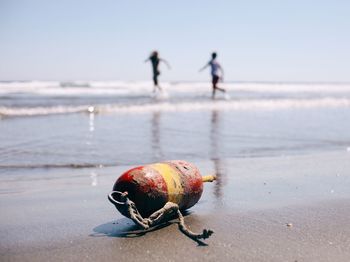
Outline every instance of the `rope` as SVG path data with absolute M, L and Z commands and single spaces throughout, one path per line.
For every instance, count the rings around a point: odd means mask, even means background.
M 144 229 L 149 229 L 149 228 L 158 224 L 163 220 L 168 220 L 172 218 L 176 213 L 179 220 L 178 226 L 181 232 L 182 232 L 189 237 L 195 240 L 204 239 L 209 238 L 213 231 L 211 230 L 204 229 L 202 233 L 198 234 L 193 232 L 187 227 L 185 223 L 184 218 L 177 204 L 172 202 L 167 202 L 164 207 L 156 211 L 147 218 L 143 218 L 139 212 L 134 202 L 127 197 L 128 193 L 126 192 L 113 191 L 108 195 L 108 199 L 115 205 L 121 206 L 124 212 L 121 213 L 127 214 L 128 218 L 132 219 L 135 223 L 140 226 Z M 119 201 L 115 200 L 113 196 L 114 193 L 118 193 L 120 197 Z

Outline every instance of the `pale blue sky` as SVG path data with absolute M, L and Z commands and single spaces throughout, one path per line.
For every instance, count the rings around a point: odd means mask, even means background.
M 198 69 L 208 61 L 212 51 L 218 51 L 218 59 L 225 69 L 226 80 L 237 81 L 350 81 L 350 0 L 275 0 L 209 1 L 205 0 L 191 1 L 141 0 L 137 1 L 129 0 L 94 0 L 0 0 L 0 80 L 151 80 L 150 65 L 142 63 L 153 49 L 158 49 L 161 56 L 168 60 L 172 66 L 172 71 L 162 67 L 161 81 L 184 81 L 207 80 L 210 72 L 198 73 Z

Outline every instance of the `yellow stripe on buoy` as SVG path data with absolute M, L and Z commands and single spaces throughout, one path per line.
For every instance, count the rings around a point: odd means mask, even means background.
M 180 178 L 179 174 L 177 171 L 167 164 L 161 163 L 156 163 L 158 164 L 153 164 L 150 166 L 161 174 L 167 186 L 168 192 L 168 201 L 178 204 L 181 202 L 184 190 L 183 189 Z

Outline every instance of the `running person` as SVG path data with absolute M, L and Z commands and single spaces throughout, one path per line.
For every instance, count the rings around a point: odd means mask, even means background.
M 200 72 L 202 71 L 209 66 L 211 67 L 212 85 L 213 90 L 212 93 L 212 98 L 215 98 L 216 89 L 222 92 L 226 92 L 226 90 L 222 88 L 217 87 L 217 84 L 220 79 L 223 80 L 224 71 L 220 64 L 219 64 L 216 59 L 217 55 L 214 51 L 214 53 L 212 53 L 212 59 L 202 68 L 198 71 Z M 220 78 L 220 74 L 221 72 L 221 76 Z
M 154 87 L 153 92 L 156 92 L 157 88 L 160 91 L 162 91 L 161 87 L 158 84 L 158 77 L 160 74 L 159 68 L 159 64 L 161 61 L 165 63 L 170 70 L 170 66 L 169 63 L 165 60 L 159 57 L 158 53 L 157 51 L 153 51 L 148 59 L 145 60 L 145 62 L 151 61 L 153 73 L 153 77 Z

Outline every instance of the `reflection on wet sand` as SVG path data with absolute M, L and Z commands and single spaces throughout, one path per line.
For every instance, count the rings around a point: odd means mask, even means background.
M 161 150 L 160 131 L 160 127 L 161 113 L 159 112 L 155 112 L 152 114 L 151 127 L 151 147 L 153 154 L 153 158 L 155 162 L 162 160 L 163 154 L 162 150 Z
M 89 150 L 92 154 L 94 151 L 93 143 L 95 128 L 95 114 L 92 107 L 89 107 L 88 111 L 90 112 L 89 115 L 89 132 L 87 135 L 87 139 L 86 144 L 89 148 Z M 98 186 L 98 176 L 97 172 L 93 171 L 90 172 L 91 186 L 94 186 L 92 187 Z
M 220 147 L 219 132 L 220 118 L 219 111 L 213 110 L 211 114 L 210 145 L 210 157 L 213 162 L 215 172 L 217 176 L 217 181 L 216 179 L 214 190 L 214 194 L 217 199 L 218 200 L 222 200 L 223 194 L 223 187 L 226 174 L 225 169 L 225 165 L 224 161 L 220 158 Z

